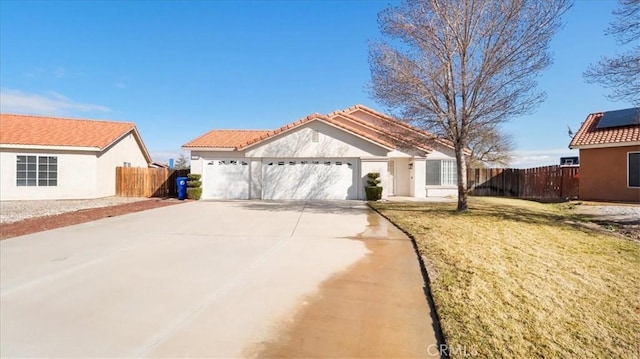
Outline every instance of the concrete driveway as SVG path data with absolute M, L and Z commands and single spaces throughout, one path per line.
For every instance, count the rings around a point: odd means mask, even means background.
M 299 202 L 283 203 L 245 201 L 241 202 L 196 202 L 166 207 L 0 241 L 0 356 L 5 357 L 310 357 L 414 357 L 437 354 L 432 315 L 424 295 L 422 278 L 415 253 L 407 237 L 360 202 Z

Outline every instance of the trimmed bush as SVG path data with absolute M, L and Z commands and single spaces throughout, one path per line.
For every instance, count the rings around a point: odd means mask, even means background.
M 203 182 L 194 180 L 190 180 L 188 181 L 187 182 L 187 187 L 192 188 L 200 188 Z
M 381 181 L 379 178 L 380 177 L 380 173 L 374 172 L 366 174 L 368 178 L 367 181 L 367 186 L 371 187 L 375 187 L 379 185 Z
M 382 195 L 383 187 L 378 186 L 381 181 L 379 178 L 381 173 L 373 172 L 367 174 L 368 179 L 367 180 L 367 185 L 365 188 L 366 199 L 370 201 L 375 201 L 380 200 Z
M 200 200 L 202 193 L 202 189 L 201 187 L 202 183 L 200 180 L 202 175 L 198 174 L 188 174 L 187 189 L 187 198 L 194 200 Z
M 201 198 L 202 192 L 202 188 L 187 188 L 187 198 L 190 199 L 194 200 L 198 200 Z
M 383 188 L 381 187 L 375 187 L 367 186 L 369 187 L 365 187 L 366 199 L 369 201 L 376 201 L 381 199 Z

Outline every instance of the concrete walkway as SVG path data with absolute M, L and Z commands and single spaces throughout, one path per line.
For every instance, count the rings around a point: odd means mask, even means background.
M 434 353 L 435 337 L 431 313 L 423 292 L 423 283 L 415 253 L 407 237 L 360 202 L 296 202 L 286 203 L 241 201 L 235 202 L 198 202 L 161 208 L 6 240 L 0 243 L 0 356 L 5 357 L 328 357 L 423 357 Z

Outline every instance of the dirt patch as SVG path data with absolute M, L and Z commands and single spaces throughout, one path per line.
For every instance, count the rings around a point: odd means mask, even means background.
M 368 228 L 355 239 L 363 241 L 370 252 L 366 257 L 343 272 L 322 283 L 317 293 L 305 299 L 290 321 L 279 324 L 273 338 L 245 351 L 246 356 L 260 358 L 372 358 L 378 357 L 409 358 L 439 357 L 434 331 L 433 317 L 424 293 L 424 283 L 416 256 L 410 241 L 404 234 L 376 214 L 370 214 Z
M 183 202 L 173 199 L 150 199 L 141 201 L 106 207 L 87 209 L 72 212 L 68 212 L 56 215 L 32 218 L 1 225 L 0 234 L 0 240 L 2 240 L 14 237 L 53 229 L 93 221 L 104 218 L 117 216 L 146 210 L 161 207 L 177 204 Z

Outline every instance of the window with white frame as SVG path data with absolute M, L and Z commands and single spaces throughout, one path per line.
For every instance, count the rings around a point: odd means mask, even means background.
M 57 186 L 57 156 L 32 156 L 20 155 L 17 156 L 16 169 L 16 186 Z
M 628 187 L 636 188 L 640 188 L 640 152 L 629 152 L 628 155 Z
M 457 175 L 456 160 L 426 160 L 426 185 L 456 186 L 457 182 Z

